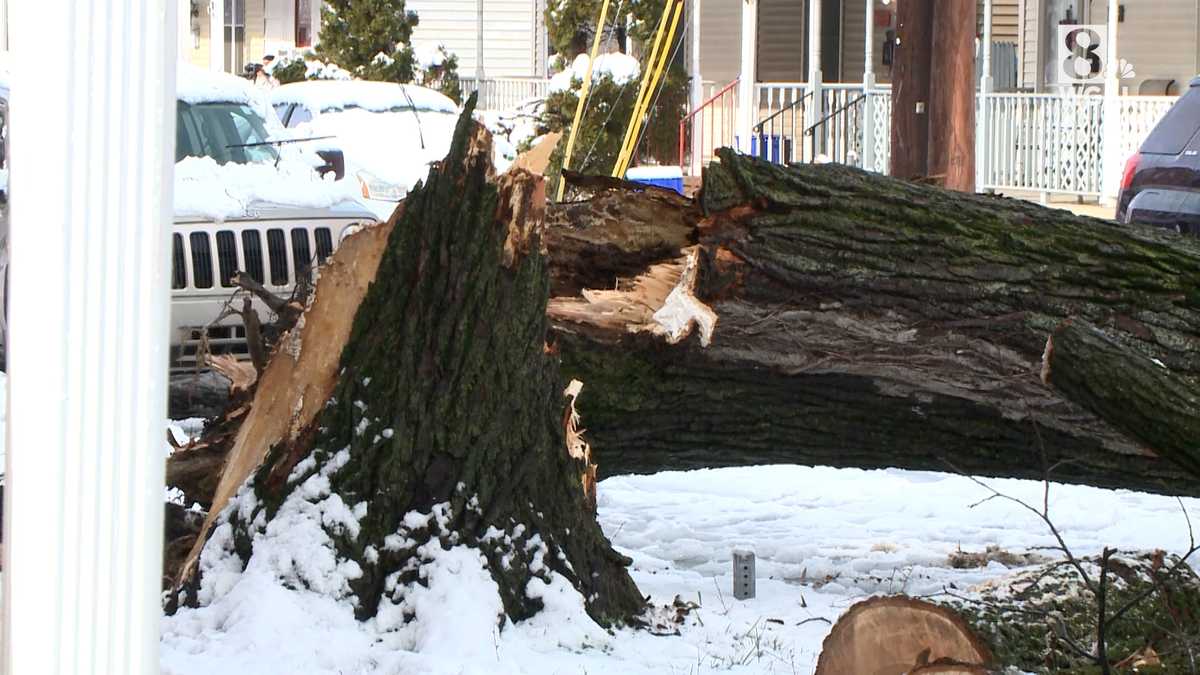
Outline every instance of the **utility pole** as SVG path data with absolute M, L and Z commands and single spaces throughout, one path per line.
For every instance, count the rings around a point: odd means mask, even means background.
M 975 192 L 975 81 L 974 74 L 977 7 L 976 0 L 942 0 L 937 3 L 933 19 L 933 47 L 930 66 L 928 176 L 942 176 L 941 184 L 950 189 L 968 192 Z
M 900 178 L 937 177 L 937 182 L 953 189 L 973 191 L 975 186 L 974 157 L 974 124 L 975 90 L 974 69 L 976 14 L 975 0 L 903 0 L 897 4 L 898 21 L 893 88 L 892 173 Z
M 928 117 L 934 0 L 899 0 L 897 7 L 896 45 L 894 51 L 893 90 L 893 111 L 891 135 L 891 166 L 893 176 L 909 179 L 928 175 Z M 941 0 L 954 2 L 959 0 Z

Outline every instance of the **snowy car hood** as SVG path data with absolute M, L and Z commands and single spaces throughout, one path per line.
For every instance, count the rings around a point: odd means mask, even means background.
M 307 217 L 340 217 L 340 213 L 363 212 L 358 199 L 357 184 L 351 181 L 333 181 L 320 178 L 312 168 L 300 162 L 281 161 L 278 166 L 268 163 L 239 164 L 231 163 L 222 165 L 207 157 L 187 157 L 175 165 L 174 211 L 177 220 L 182 221 L 256 219 L 266 217 L 268 212 L 282 217 L 286 213 Z

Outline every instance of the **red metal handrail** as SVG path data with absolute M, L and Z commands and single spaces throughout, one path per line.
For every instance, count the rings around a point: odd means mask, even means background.
M 735 79 L 682 118 L 679 124 L 679 165 L 682 170 L 684 163 L 686 152 L 686 131 L 693 118 L 702 113 L 707 108 L 713 105 L 717 100 L 722 98 L 737 86 L 740 78 Z

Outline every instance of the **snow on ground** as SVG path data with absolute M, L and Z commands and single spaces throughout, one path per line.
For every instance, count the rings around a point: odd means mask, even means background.
M 634 80 L 640 75 L 640 64 L 636 58 L 619 52 L 598 55 L 592 70 L 592 83 L 606 76 L 612 78 L 616 84 L 622 85 Z M 576 88 L 575 82 L 581 83 L 586 79 L 589 54 L 579 54 L 574 60 L 570 68 L 562 71 L 553 76 L 549 84 L 549 91 L 556 92 Z
M 599 485 L 599 518 L 617 548 L 633 559 L 632 577 L 659 607 L 676 598 L 699 604 L 676 634 L 656 635 L 644 630 L 603 631 L 586 617 L 579 598 L 560 580 L 529 590 L 546 598 L 547 610 L 532 620 L 497 630 L 493 620 L 499 606 L 495 587 L 476 553 L 467 549 L 431 550 L 422 571 L 430 585 L 405 599 L 421 618 L 404 627 L 387 617 L 359 624 L 347 604 L 297 588 L 294 572 L 280 574 L 281 561 L 318 579 L 329 579 L 330 569 L 318 560 L 293 560 L 288 551 L 296 538 L 324 536 L 305 526 L 268 535 L 276 549 L 241 575 L 227 576 L 212 605 L 163 619 L 162 668 L 167 675 L 290 673 L 528 673 L 532 675 L 599 673 L 811 673 L 830 622 L 856 600 L 875 593 L 932 594 L 951 584 L 961 589 L 1005 574 L 1008 570 L 997 562 L 984 569 L 951 570 L 946 557 L 955 550 L 980 551 L 993 544 L 1018 553 L 1053 543 L 1038 518 L 1010 502 L 991 500 L 972 507 L 990 494 L 967 478 L 936 473 L 769 466 L 608 478 Z M 1077 554 L 1094 554 L 1104 547 L 1185 549 L 1186 527 L 1178 502 L 1168 497 L 1054 484 L 1050 493 L 1051 515 Z M 757 553 L 758 598 L 742 601 L 732 599 L 730 551 L 746 547 Z M 987 480 L 999 490 L 1035 504 L 1041 501 L 1042 485 L 1033 481 Z M 1200 499 L 1182 502 L 1200 522 Z

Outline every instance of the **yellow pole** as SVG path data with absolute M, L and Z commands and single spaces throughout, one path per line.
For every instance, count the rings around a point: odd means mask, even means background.
M 590 91 L 593 69 L 603 34 L 606 16 L 609 5 L 609 0 L 604 0 L 590 54 L 586 74 L 579 97 L 562 165 L 563 172 L 568 168 L 586 100 Z M 556 201 L 562 201 L 565 188 L 565 181 L 561 176 L 557 192 Z
M 620 159 L 630 141 L 631 131 L 635 125 L 635 121 L 648 87 L 656 61 L 659 56 L 660 45 L 668 24 L 671 6 L 669 3 L 664 10 L 655 33 L 655 39 L 640 81 L 638 93 L 631 114 L 630 121 L 626 128 L 617 160 L 614 164 L 613 177 L 620 177 L 618 170 Z M 676 0 L 670 0 L 671 4 Z
M 683 2 L 680 0 L 676 7 L 668 34 L 668 38 L 663 47 L 659 62 L 655 71 L 654 78 L 649 87 L 641 108 L 635 119 L 634 125 L 639 132 L 642 126 L 654 93 L 657 89 L 670 56 L 670 51 L 669 47 L 674 38 L 683 7 Z M 620 160 L 619 172 L 618 177 L 623 176 L 631 160 L 637 144 L 639 134 L 634 133 Z

